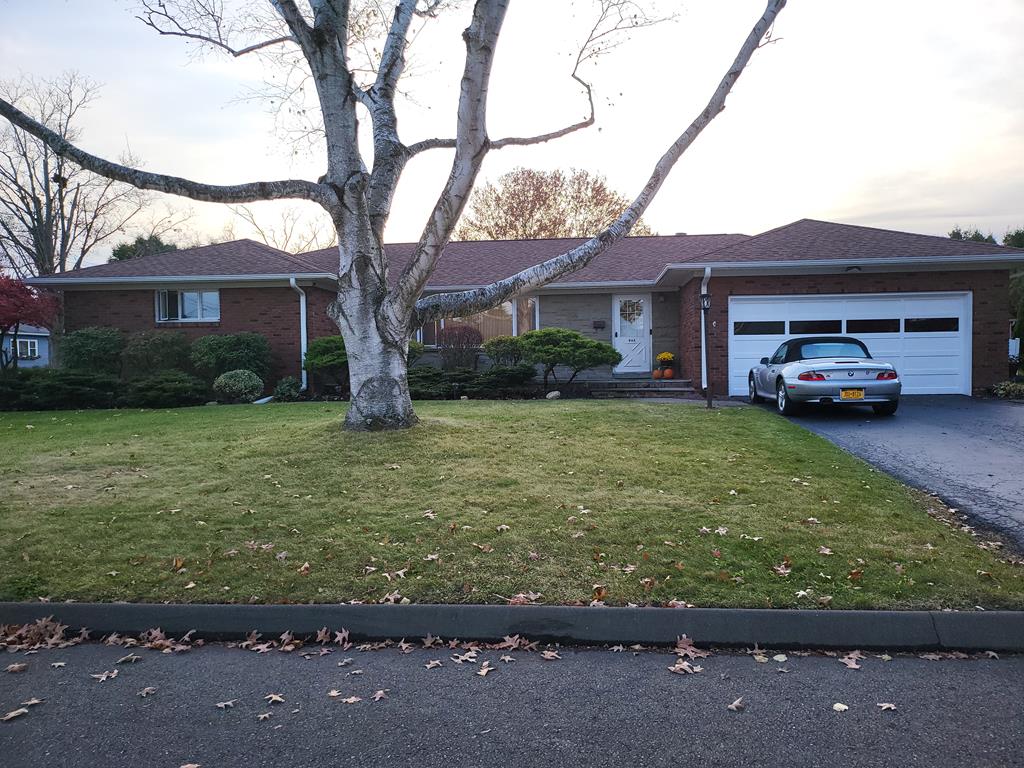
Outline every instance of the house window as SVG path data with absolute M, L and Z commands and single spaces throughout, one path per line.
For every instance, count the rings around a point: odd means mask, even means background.
M 484 341 L 497 336 L 516 336 L 538 328 L 539 314 L 539 306 L 537 297 L 524 297 L 505 302 L 498 306 L 470 316 L 459 318 L 441 319 L 425 325 L 420 328 L 417 335 L 422 343 L 427 346 L 436 346 L 439 332 L 447 325 L 462 324 L 479 329 Z
M 34 339 L 23 339 L 19 338 L 17 341 L 16 356 L 20 359 L 35 359 L 39 357 L 39 351 L 38 340 Z
M 220 311 L 219 290 L 162 290 L 157 292 L 157 319 L 161 322 L 189 322 L 216 321 L 220 319 Z

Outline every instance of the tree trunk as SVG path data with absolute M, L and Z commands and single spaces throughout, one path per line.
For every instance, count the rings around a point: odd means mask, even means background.
M 381 431 L 409 428 L 419 421 L 413 410 L 407 382 L 407 357 L 410 332 L 407 319 L 395 316 L 387 299 L 386 276 L 376 269 L 382 262 L 379 246 L 369 245 L 364 238 L 362 251 L 347 259 L 342 245 L 342 261 L 352 265 L 340 278 L 338 296 L 328 310 L 344 337 L 349 369 L 350 403 L 344 424 L 346 431 Z

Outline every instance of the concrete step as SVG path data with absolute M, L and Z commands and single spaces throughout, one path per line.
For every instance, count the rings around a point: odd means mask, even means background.
M 662 397 L 690 397 L 696 394 L 696 390 L 692 387 L 686 386 L 678 386 L 674 387 L 666 387 L 652 388 L 646 387 L 624 388 L 615 388 L 591 390 L 591 396 L 600 399 L 627 398 Z
M 673 379 L 665 380 L 643 379 L 630 379 L 626 380 L 611 380 L 589 381 L 582 382 L 592 391 L 622 389 L 672 389 L 680 387 L 691 387 L 692 381 L 688 379 Z

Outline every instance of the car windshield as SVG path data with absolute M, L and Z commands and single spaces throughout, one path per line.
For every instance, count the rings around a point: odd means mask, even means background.
M 800 344 L 796 355 L 792 358 L 799 360 L 825 358 L 847 357 L 864 358 L 870 357 L 866 349 L 858 343 L 850 341 L 840 341 L 817 341 Z

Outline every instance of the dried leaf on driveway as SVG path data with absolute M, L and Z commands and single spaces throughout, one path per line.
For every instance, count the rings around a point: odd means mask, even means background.
M 895 704 L 886 702 L 875 704 L 883 711 L 895 711 L 897 708 Z
M 119 664 L 124 663 L 134 663 L 141 660 L 142 658 L 141 656 L 134 654 L 129 654 L 118 659 L 115 663 Z
M 849 669 L 854 670 L 861 669 L 861 665 L 857 661 L 855 658 L 847 656 L 839 659 L 839 661 L 843 664 Z
M 673 666 L 668 667 L 669 671 L 679 675 L 688 674 L 696 674 L 702 672 L 703 668 L 699 666 L 692 665 L 680 657 Z
M 24 672 L 27 669 L 28 665 L 27 663 L 12 663 L 6 667 L 6 672 L 12 674 Z
M 44 700 L 34 697 L 26 701 L 21 702 L 20 707 L 29 707 L 44 703 Z
M 431 669 L 442 667 L 443 665 L 442 661 L 435 659 L 429 661 L 424 665 L 426 669 L 430 670 Z
M 4 716 L 0 717 L 0 721 L 5 722 L 16 718 L 23 715 L 28 714 L 29 710 L 23 707 L 6 713 Z
M 284 703 L 285 700 L 282 694 L 270 693 L 263 698 L 270 704 L 279 703 Z
M 155 687 L 145 687 L 137 693 L 137 695 L 144 698 L 155 693 L 158 689 Z
M 834 711 L 842 713 L 842 712 L 846 712 L 849 708 L 848 706 L 842 703 L 835 703 L 832 707 Z
M 743 701 L 743 697 L 741 696 L 731 703 L 732 704 L 727 705 L 727 709 L 736 712 L 740 712 L 745 709 L 745 705 Z
M 235 703 L 237 702 L 237 699 L 234 699 L 226 701 L 218 702 L 214 705 L 218 708 L 223 710 L 229 708 L 233 708 Z
M 101 683 L 107 681 L 105 680 L 116 678 L 118 675 L 118 669 L 113 670 L 107 671 L 97 674 L 90 674 L 90 678 L 91 677 Z
M 379 701 L 387 697 L 387 691 L 390 689 L 383 689 L 381 690 L 377 690 L 371 697 L 374 702 Z
M 558 660 L 562 659 L 562 658 L 557 651 L 550 650 L 546 650 L 541 653 L 541 657 L 546 660 Z

